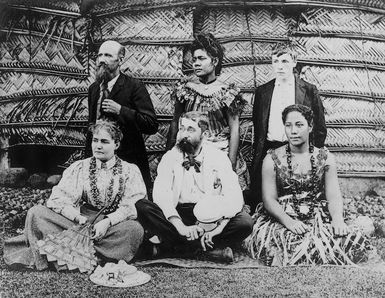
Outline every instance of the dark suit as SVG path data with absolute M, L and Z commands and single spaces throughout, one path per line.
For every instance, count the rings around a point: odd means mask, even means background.
M 131 163 L 135 163 L 141 171 L 145 183 L 148 191 L 151 184 L 151 180 L 148 159 L 142 134 L 153 134 L 157 132 L 158 127 L 158 123 L 152 102 L 144 84 L 137 80 L 122 73 L 121 72 L 119 77 L 115 83 L 108 97 L 122 106 L 119 115 L 108 113 L 102 113 L 101 115 L 111 119 L 117 121 L 121 128 L 123 133 L 123 138 L 117 151 L 117 155 L 124 160 Z M 89 114 L 89 123 L 95 123 L 96 119 L 97 103 L 100 96 L 100 85 L 95 82 L 89 88 L 88 100 Z M 86 155 L 89 156 L 92 154 L 91 147 L 91 137 L 89 133 L 87 138 L 86 147 Z
M 248 199 L 248 203 L 252 205 L 252 210 L 254 209 L 257 202 L 261 201 L 261 171 L 263 158 L 264 158 L 268 149 L 266 145 L 268 127 L 272 97 L 275 85 L 275 79 L 274 79 L 260 86 L 256 89 L 255 94 L 253 109 L 254 141 L 254 155 L 252 165 L 251 197 Z M 327 131 L 325 121 L 323 104 L 319 96 L 317 88 L 313 85 L 295 76 L 295 103 L 304 105 L 310 107 L 314 113 L 313 134 L 313 142 L 316 147 L 323 147 Z

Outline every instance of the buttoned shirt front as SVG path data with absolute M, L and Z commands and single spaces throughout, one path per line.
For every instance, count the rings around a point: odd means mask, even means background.
M 269 119 L 267 136 L 267 140 L 272 141 L 278 141 L 282 142 L 287 140 L 284 127 L 282 120 L 282 113 L 285 108 L 290 105 L 295 104 L 295 80 L 294 75 L 287 81 L 280 81 L 276 80 L 271 102 L 270 112 Z
M 204 195 L 203 177 L 202 172 L 198 172 L 191 166 L 188 170 L 184 168 L 183 173 L 182 188 L 179 200 L 179 203 L 197 203 Z M 202 150 L 194 159 L 202 164 L 203 160 L 203 155 Z

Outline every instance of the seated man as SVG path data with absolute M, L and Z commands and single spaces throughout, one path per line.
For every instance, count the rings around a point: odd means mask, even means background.
M 207 255 L 222 256 L 226 262 L 232 261 L 232 253 L 231 246 L 240 242 L 252 232 L 252 219 L 247 213 L 242 212 L 243 198 L 236 173 L 232 169 L 231 162 L 226 154 L 204 141 L 207 136 L 209 126 L 207 116 L 200 112 L 193 111 L 182 115 L 179 122 L 179 131 L 177 137 L 177 144 L 164 155 L 158 167 L 158 174 L 154 183 L 153 196 L 154 202 L 146 200 L 139 200 L 136 204 L 138 219 L 149 234 L 159 236 L 163 246 L 172 247 L 188 244 L 189 248 L 193 250 L 201 246 L 204 251 L 210 251 Z M 204 229 L 197 222 L 196 214 L 200 210 L 194 210 L 196 203 L 203 202 L 215 202 L 216 209 L 212 208 L 213 214 L 219 215 L 221 219 L 217 221 L 214 229 Z

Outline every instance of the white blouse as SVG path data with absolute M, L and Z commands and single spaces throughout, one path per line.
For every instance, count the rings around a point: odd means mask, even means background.
M 119 188 L 119 178 L 122 174 L 124 181 L 123 186 L 123 194 L 116 210 L 107 215 L 113 225 L 128 219 L 136 219 L 137 213 L 135 203 L 139 200 L 147 197 L 146 188 L 139 169 L 136 165 L 122 161 L 122 173 L 114 176 L 113 171 L 116 159 L 114 158 L 107 162 L 105 168 L 101 169 L 101 162 L 97 159 L 96 168 L 96 184 L 99 190 L 101 203 L 106 203 L 107 198 L 106 195 L 111 179 L 113 179 L 113 185 L 112 200 L 118 194 Z M 73 162 L 63 173 L 62 178 L 57 186 L 53 187 L 51 195 L 47 202 L 47 207 L 73 221 L 76 216 L 80 215 L 80 206 L 82 202 L 82 197 L 86 199 L 89 204 L 96 206 L 92 200 L 90 181 L 90 166 L 91 158 Z

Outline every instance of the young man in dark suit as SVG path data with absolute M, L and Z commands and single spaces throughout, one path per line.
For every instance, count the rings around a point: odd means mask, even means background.
M 323 147 L 327 131 L 325 121 L 324 112 L 324 108 L 316 87 L 313 85 L 301 79 L 295 74 L 294 69 L 296 65 L 296 54 L 294 49 L 290 44 L 280 43 L 274 47 L 272 54 L 272 65 L 276 78 L 258 87 L 255 92 L 253 111 L 254 139 L 254 152 L 251 175 L 251 187 L 250 192 L 246 200 L 253 211 L 258 203 L 262 201 L 261 194 L 261 171 L 262 163 L 268 149 L 274 149 L 280 147 L 287 142 L 281 117 L 284 108 L 292 104 L 300 104 L 305 105 L 311 108 L 314 114 L 314 126 L 312 134 L 312 138 L 313 144 L 317 147 Z
M 97 56 L 96 67 L 96 80 L 89 88 L 88 98 L 89 118 L 89 123 L 95 123 L 98 118 L 107 118 L 117 121 L 123 132 L 123 138 L 117 153 L 119 157 L 128 162 L 136 164 L 140 169 L 148 191 L 151 184 L 151 180 L 148 159 L 142 134 L 153 134 L 157 132 L 158 128 L 158 123 L 153 105 L 149 95 L 143 83 L 121 72 L 120 69 L 125 53 L 125 49 L 119 42 L 109 40 L 105 42 L 101 45 Z M 90 154 L 91 137 L 88 135 L 86 145 L 86 155 Z

